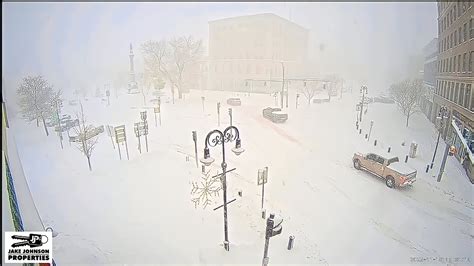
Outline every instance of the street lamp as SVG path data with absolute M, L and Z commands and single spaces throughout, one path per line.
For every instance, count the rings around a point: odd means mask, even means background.
M 223 132 L 217 129 L 213 130 L 207 134 L 205 141 L 204 157 L 199 160 L 206 166 L 209 166 L 216 160 L 210 156 L 210 152 L 209 147 L 215 147 L 222 144 L 222 161 L 221 165 L 222 169 L 222 179 L 223 197 L 224 205 L 223 203 L 224 215 L 224 248 L 229 251 L 228 229 L 227 212 L 227 195 L 226 172 L 227 164 L 225 160 L 225 143 L 236 141 L 235 147 L 231 149 L 237 156 L 244 152 L 244 150 L 241 146 L 241 142 L 240 138 L 239 131 L 235 126 L 228 126 Z
M 439 119 L 440 123 L 440 127 L 439 127 L 437 140 L 434 152 L 430 166 L 430 169 L 432 169 L 437 151 L 438 146 L 441 133 L 442 130 L 444 130 L 444 123 L 446 118 L 447 120 L 448 116 L 447 117 L 448 110 L 446 106 L 441 106 L 437 117 L 435 118 L 438 119 Z

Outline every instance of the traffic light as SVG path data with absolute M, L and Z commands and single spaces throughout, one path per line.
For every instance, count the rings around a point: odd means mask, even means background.
M 282 224 L 283 220 L 281 217 L 277 216 L 274 215 L 276 214 L 270 214 L 269 218 L 267 220 L 267 224 L 266 237 L 269 238 L 278 235 L 282 233 Z
M 304 87 L 308 86 L 307 85 L 306 81 L 304 81 Z

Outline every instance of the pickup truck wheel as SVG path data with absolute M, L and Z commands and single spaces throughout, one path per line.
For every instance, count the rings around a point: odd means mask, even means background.
M 386 182 L 387 187 L 392 188 L 396 187 L 395 186 L 395 181 L 393 177 L 392 176 L 388 176 L 387 175 Z
M 360 161 L 357 159 L 355 159 L 353 163 L 354 164 L 354 168 L 358 170 L 360 170 L 361 166 L 360 168 Z

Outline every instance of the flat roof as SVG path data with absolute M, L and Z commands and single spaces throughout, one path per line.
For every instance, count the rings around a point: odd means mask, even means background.
M 284 21 L 295 26 L 304 30 L 309 31 L 306 28 L 298 24 L 280 16 L 273 13 L 260 13 L 258 14 L 246 15 L 231 17 L 214 20 L 209 21 L 208 23 L 215 23 L 232 20 L 235 19 L 239 19 L 249 17 L 271 17 L 279 19 Z

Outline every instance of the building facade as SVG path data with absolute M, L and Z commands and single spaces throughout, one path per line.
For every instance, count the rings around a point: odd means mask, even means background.
M 472 181 L 473 179 L 473 168 L 474 112 L 473 72 L 474 46 L 474 39 L 473 10 L 471 1 L 465 1 L 463 2 L 438 2 L 438 38 L 439 52 L 438 59 L 436 85 L 433 104 L 435 113 L 438 113 L 440 107 L 444 106 L 448 107 L 449 113 L 449 122 L 443 130 L 443 138 L 447 139 L 449 143 L 457 147 L 457 151 L 456 156 L 463 165 Z
M 423 78 L 423 86 L 424 92 L 423 96 L 420 101 L 420 105 L 421 109 L 428 119 L 434 123 L 435 122 L 436 114 L 433 110 L 433 102 L 434 92 L 436 85 L 437 66 L 438 48 L 438 41 L 435 37 L 431 42 L 426 45 L 423 50 L 424 57 Z
M 221 19 L 209 22 L 209 54 L 205 70 L 208 74 L 206 84 L 208 90 L 251 91 L 249 83 L 245 81 L 249 79 L 258 80 L 282 80 L 283 72 L 286 77 L 293 77 L 303 75 L 305 61 L 307 57 L 309 31 L 297 24 L 271 13 L 259 14 Z M 252 90 L 257 91 L 257 86 L 272 86 L 263 82 L 261 84 L 252 84 Z

